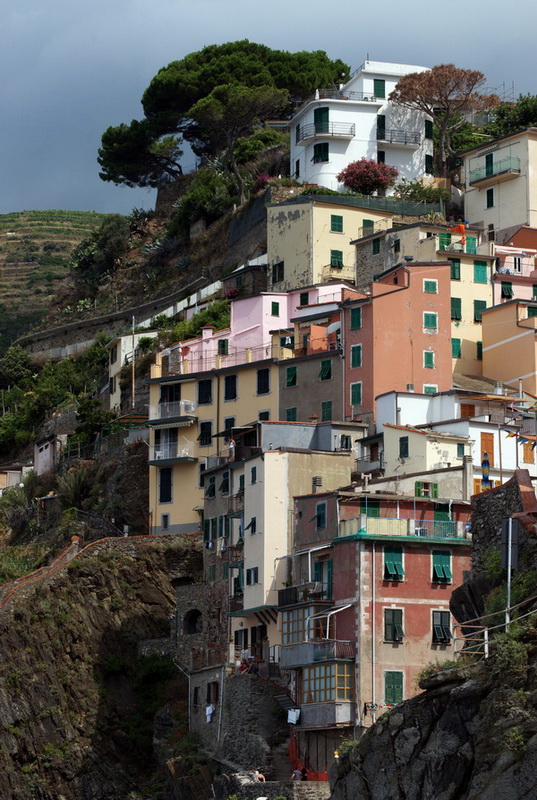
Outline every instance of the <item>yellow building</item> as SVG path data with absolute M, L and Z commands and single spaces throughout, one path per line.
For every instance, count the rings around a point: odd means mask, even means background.
M 486 376 L 517 388 L 522 384 L 522 389 L 533 395 L 537 395 L 537 301 L 515 299 L 489 309 L 483 313 L 483 369 Z
M 328 281 L 335 278 L 354 281 L 355 269 L 355 251 L 350 242 L 366 232 L 385 229 L 392 224 L 393 212 L 357 206 L 359 199 L 324 196 L 320 197 L 302 195 L 284 203 L 269 205 L 267 212 L 267 255 L 269 267 L 268 284 L 269 290 L 286 291 Z
M 278 364 L 274 358 L 202 372 L 186 374 L 163 374 L 161 357 L 152 368 L 150 383 L 149 500 L 151 533 L 200 531 L 200 513 L 203 509 L 204 473 L 207 465 L 214 465 L 228 458 L 230 451 L 229 437 L 224 434 L 233 427 L 247 424 L 258 419 L 276 419 L 278 410 Z

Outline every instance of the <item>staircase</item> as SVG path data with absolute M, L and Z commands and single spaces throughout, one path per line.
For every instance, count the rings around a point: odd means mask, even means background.
M 288 754 L 289 738 L 272 749 L 272 771 L 271 780 L 286 783 L 290 781 L 291 774 L 293 770 Z

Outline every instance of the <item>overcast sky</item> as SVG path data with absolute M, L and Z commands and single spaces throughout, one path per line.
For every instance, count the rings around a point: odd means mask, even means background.
M 108 126 L 143 118 L 140 97 L 159 68 L 205 46 L 244 38 L 288 51 L 323 49 L 332 58 L 340 57 L 354 69 L 367 59 L 431 66 L 450 62 L 484 72 L 490 87 L 523 93 L 537 93 L 534 37 L 537 12 L 534 0 L 516 0 L 512 7 L 498 0 L 453 0 L 448 4 L 435 4 L 429 0 L 368 2 L 364 0 L 341 0 L 337 3 L 313 0 L 90 0 L 18 0 L 3 8 L 0 58 L 2 122 L 0 128 L 0 213 L 33 209 L 69 209 L 129 213 L 133 207 L 152 209 L 155 195 L 152 190 L 117 187 L 99 180 L 96 158 L 101 136 Z M 190 158 L 184 171 L 194 166 Z

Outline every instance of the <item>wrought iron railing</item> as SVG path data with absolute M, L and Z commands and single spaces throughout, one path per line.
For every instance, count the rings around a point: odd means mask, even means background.
M 379 127 L 377 130 L 377 140 L 384 141 L 391 143 L 406 144 L 419 145 L 421 141 L 421 132 L 402 129 L 388 129 Z
M 324 122 L 307 124 L 300 127 L 298 141 L 315 136 L 328 136 L 337 137 L 339 136 L 352 138 L 355 134 L 355 124 L 351 123 L 328 122 Z

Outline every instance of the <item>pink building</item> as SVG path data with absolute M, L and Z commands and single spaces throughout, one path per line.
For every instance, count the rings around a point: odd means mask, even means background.
M 492 245 L 493 253 L 496 257 L 496 266 L 493 275 L 493 297 L 494 305 L 498 305 L 513 298 L 528 300 L 537 300 L 537 265 L 536 261 L 537 249 L 525 247 L 513 244 L 511 245 Z

